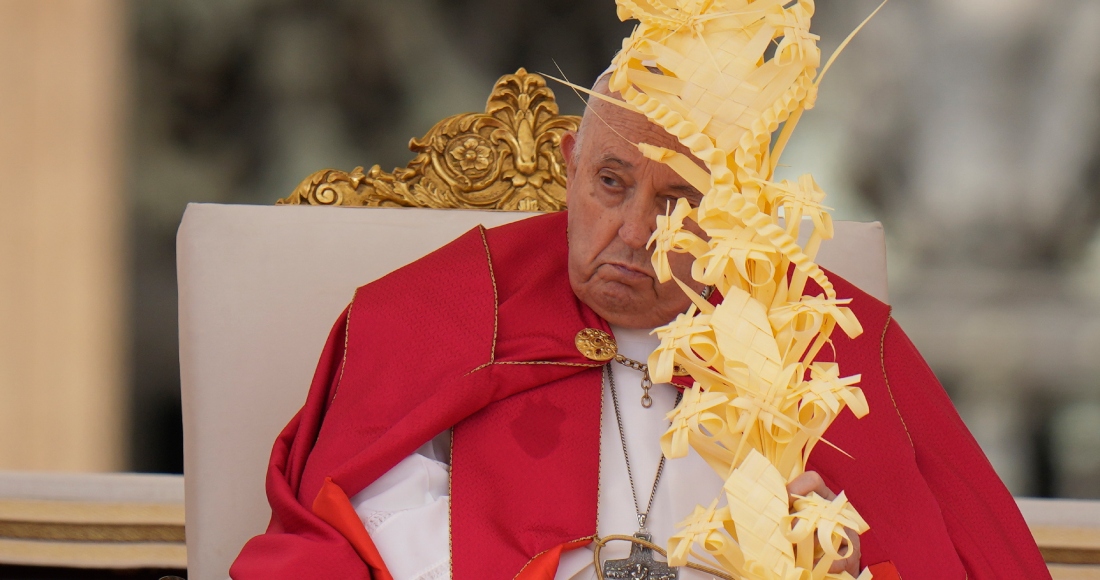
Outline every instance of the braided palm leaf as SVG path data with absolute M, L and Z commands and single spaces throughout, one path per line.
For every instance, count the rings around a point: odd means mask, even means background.
M 869 528 L 843 494 L 831 502 L 813 493 L 788 507 L 786 484 L 804 472 L 809 455 L 838 414 L 847 407 L 859 418 L 869 411 L 856 377 L 843 377 L 837 364 L 814 361 L 836 327 L 854 338 L 863 330 L 814 258 L 821 243 L 834 235 L 823 192 L 808 174 L 795 181 L 773 182 L 774 167 L 802 112 L 815 104 L 821 55 L 809 26 L 815 9 L 812 0 L 617 0 L 619 18 L 639 21 L 614 61 L 609 88 L 623 96 L 620 105 L 642 114 L 677 138 L 704 167 L 683 154 L 642 143 L 637 146 L 646 157 L 664 163 L 705 194 L 697 209 L 682 200 L 668 216 L 662 216 L 651 239 L 654 266 L 661 282 L 675 279 L 668 264 L 669 252 L 691 253 L 696 259 L 691 276 L 701 283 L 713 285 L 725 298 L 719 306 L 710 305 L 680 280 L 676 280 L 695 302 L 690 311 L 656 331 L 662 343 L 648 360 L 653 381 L 670 381 L 675 363 L 689 370 L 696 383 L 669 417 L 673 424 L 662 439 L 662 451 L 672 459 L 694 450 L 725 480 L 724 492 L 709 508 L 699 507 L 685 519 L 669 547 L 670 563 L 683 566 L 690 553 L 736 578 L 759 580 L 851 579 L 849 573 L 828 574 L 830 564 L 846 555 L 845 526 L 862 533 Z M 707 241 L 683 228 L 684 219 L 694 219 L 707 234 Z M 803 226 L 810 229 L 805 248 L 796 243 Z M 816 295 L 805 294 L 810 279 L 822 290 Z

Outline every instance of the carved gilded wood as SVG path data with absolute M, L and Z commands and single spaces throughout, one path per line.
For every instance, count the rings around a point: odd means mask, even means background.
M 502 76 L 497 82 L 488 100 L 485 112 L 455 115 L 439 122 L 421 139 L 411 139 L 409 148 L 418 155 L 405 167 L 384 173 L 377 164 L 364 174 L 360 166 L 350 173 L 329 169 L 316 172 L 303 181 L 288 198 L 278 200 L 278 204 L 496 209 L 526 211 L 558 211 L 565 207 L 565 169 L 559 148 L 562 134 L 578 128 L 580 117 L 560 115 L 553 93 L 543 77 L 520 68 L 516 73 Z

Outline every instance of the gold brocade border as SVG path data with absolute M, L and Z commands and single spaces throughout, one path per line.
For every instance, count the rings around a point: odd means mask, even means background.
M 491 364 L 502 365 L 549 365 L 573 367 L 595 368 L 604 366 L 607 363 L 574 363 L 550 361 L 498 361 Z
M 485 249 L 488 268 L 493 290 L 494 306 L 494 321 L 492 343 L 489 364 L 495 363 L 495 353 L 498 335 L 499 325 L 499 296 L 494 267 L 491 253 L 487 239 L 486 229 L 483 225 L 479 225 L 478 228 Z
M 180 525 L 57 523 L 10 521 L 0 521 L 0 538 L 32 540 L 110 542 L 185 542 L 185 527 Z
M 0 563 L 11 565 L 46 566 L 57 566 L 96 569 L 123 569 L 156 568 L 183 569 L 187 568 L 187 552 L 184 543 L 142 542 L 87 542 L 23 540 L 0 538 Z
M 904 418 L 896 402 L 889 380 L 885 362 L 885 345 L 886 335 L 892 319 L 892 306 L 888 312 L 887 319 L 882 331 L 880 343 L 880 363 L 883 375 L 885 385 L 897 415 L 906 433 L 911 445 L 911 448 L 915 450 L 915 445 Z
M 348 306 L 345 322 L 344 341 L 344 347 L 341 360 L 340 371 L 333 393 L 329 401 L 329 405 L 334 401 L 341 385 L 346 366 L 350 332 L 351 317 L 358 291 L 358 287 L 353 293 L 351 301 Z
M 448 578 L 454 578 L 453 557 L 453 496 L 453 479 L 455 455 L 454 454 L 455 429 L 457 425 L 450 428 L 448 467 L 449 469 L 447 480 L 448 488 L 448 517 L 447 521 L 448 533 Z
M 130 543 L 135 542 L 181 543 L 185 541 L 184 509 L 182 504 L 166 503 L 124 503 L 44 500 L 0 499 L 0 541 L 94 542 Z
M 1045 562 L 1049 564 L 1097 565 L 1100 565 L 1100 548 L 1093 549 L 1079 548 L 1071 548 L 1049 547 L 1039 546 L 1040 552 Z

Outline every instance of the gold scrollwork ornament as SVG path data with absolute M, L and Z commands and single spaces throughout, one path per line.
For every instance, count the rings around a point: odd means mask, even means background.
M 303 181 L 290 196 L 277 202 L 281 204 L 495 209 L 526 211 L 558 211 L 565 207 L 565 167 L 559 148 L 562 135 L 578 128 L 580 117 L 560 115 L 553 93 L 544 78 L 520 68 L 515 74 L 505 75 L 498 80 L 488 100 L 485 112 L 456 115 L 440 121 L 422 139 L 411 139 L 409 148 L 418 154 L 407 166 L 386 174 L 376 165 L 365 173 L 360 166 L 350 173 L 329 169 L 316 172 Z

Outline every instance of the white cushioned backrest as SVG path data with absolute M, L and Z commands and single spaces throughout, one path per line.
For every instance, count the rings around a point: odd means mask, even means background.
M 184 421 L 187 541 L 189 576 L 192 580 L 225 579 L 230 564 L 246 540 L 264 530 L 270 515 L 264 488 L 265 469 L 274 439 L 304 401 L 322 346 L 334 322 L 350 300 L 354 289 L 426 254 L 481 223 L 490 228 L 531 214 L 489 211 L 190 204 L 176 237 L 179 295 L 180 358 Z M 823 246 L 818 261 L 880 299 L 886 299 L 885 248 L 882 227 L 876 223 L 837 222 L 837 238 Z

